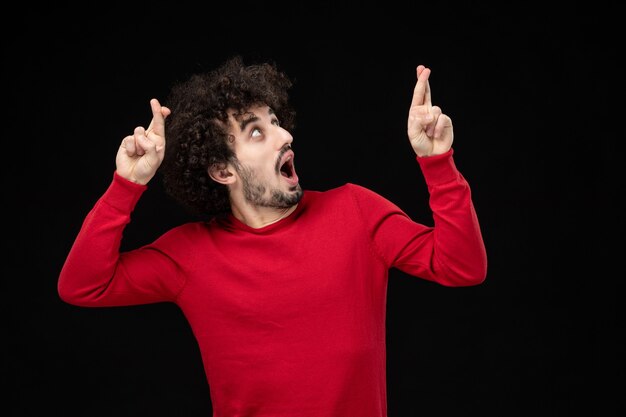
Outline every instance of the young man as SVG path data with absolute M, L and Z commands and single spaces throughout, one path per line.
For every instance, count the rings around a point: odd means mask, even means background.
M 60 274 L 58 288 L 61 299 L 77 306 L 114 306 L 162 302 L 175 302 L 183 311 L 197 338 L 209 384 L 214 416 L 315 417 L 343 416 L 386 417 L 385 321 L 387 277 L 390 267 L 449 287 L 481 284 L 486 277 L 486 255 L 468 184 L 453 162 L 453 129 L 451 119 L 431 102 L 428 67 L 417 66 L 417 80 L 408 116 L 407 134 L 428 186 L 435 227 L 415 223 L 394 204 L 362 186 L 348 184 L 324 192 L 304 190 L 299 185 L 290 131 L 295 117 L 286 97 L 291 81 L 271 64 L 245 66 L 240 58 L 233 58 L 212 72 L 193 76 L 173 89 L 167 108 L 152 98 L 152 120 L 148 128 L 139 127 L 121 142 L 111 185 L 88 214 Z M 160 167 L 167 191 L 189 208 L 206 217 L 206 221 L 190 222 L 171 229 L 150 244 L 121 254 L 119 250 L 123 231 L 140 196 Z

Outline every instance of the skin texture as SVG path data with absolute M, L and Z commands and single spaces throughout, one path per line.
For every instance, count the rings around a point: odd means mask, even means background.
M 141 126 L 136 127 L 133 134 L 127 136 L 123 139 L 116 156 L 116 170 L 119 175 L 128 180 L 140 184 L 145 185 L 152 179 L 163 160 L 165 152 L 165 119 L 170 113 L 169 108 L 162 106 L 157 99 L 151 99 L 150 104 L 153 117 L 147 129 Z
M 294 157 L 290 148 L 293 138 L 290 132 L 280 126 L 280 122 L 267 105 L 259 104 L 246 109 L 243 113 L 231 109 L 228 113 L 227 129 L 230 136 L 230 144 L 237 160 L 224 165 L 214 165 L 206 169 L 212 180 L 228 187 L 231 210 L 234 216 L 252 227 L 261 227 L 285 217 L 295 209 L 302 193 L 294 171 L 295 182 L 286 180 L 277 170 L 278 160 L 287 153 Z M 153 178 L 162 162 L 166 151 L 165 122 L 172 111 L 154 98 L 150 100 L 152 119 L 147 129 L 138 125 L 133 133 L 123 139 L 116 156 L 116 168 L 119 175 L 130 181 L 145 185 Z M 439 107 L 432 104 L 429 78 L 432 70 L 420 64 L 416 69 L 417 79 L 408 115 L 407 134 L 411 145 L 418 158 L 443 154 L 451 148 L 453 140 L 452 120 Z M 241 122 L 250 118 L 255 119 L 247 124 Z
M 449 116 L 443 114 L 441 108 L 432 105 L 431 92 L 429 81 L 431 70 L 423 65 L 419 65 L 416 70 L 418 78 L 409 111 L 407 127 L 407 133 L 411 144 L 417 156 L 424 157 L 442 154 L 446 152 L 451 148 L 453 140 L 453 133 L 452 122 Z
M 224 167 L 209 167 L 209 176 L 217 182 L 228 186 L 233 215 L 243 222 L 253 227 L 261 227 L 277 221 L 291 213 L 295 208 L 302 195 L 302 190 L 295 175 L 294 181 L 287 181 L 278 170 L 282 159 L 291 157 L 292 162 L 294 154 L 291 148 L 293 137 L 288 131 L 281 127 L 278 119 L 268 106 L 260 105 L 248 109 L 244 115 L 239 115 L 233 110 L 229 111 L 229 132 L 232 136 L 232 146 L 238 162 L 235 164 L 231 162 Z M 241 130 L 242 120 L 248 121 Z

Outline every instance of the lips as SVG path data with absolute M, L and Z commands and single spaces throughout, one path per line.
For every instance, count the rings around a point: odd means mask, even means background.
M 279 172 L 281 176 L 289 185 L 294 186 L 298 184 L 299 180 L 295 170 L 294 161 L 295 154 L 290 150 L 285 152 L 280 160 L 279 167 Z

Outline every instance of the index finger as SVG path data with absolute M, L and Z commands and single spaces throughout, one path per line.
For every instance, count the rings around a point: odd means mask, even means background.
M 420 64 L 417 68 L 418 79 L 415 86 L 411 106 L 417 106 L 426 104 L 430 105 L 431 103 L 430 87 L 428 81 L 430 74 L 431 70 Z
M 150 103 L 153 117 L 148 127 L 147 131 L 151 131 L 155 133 L 160 136 L 165 136 L 165 116 L 162 111 L 163 107 L 162 107 L 157 99 L 154 98 L 150 100 Z

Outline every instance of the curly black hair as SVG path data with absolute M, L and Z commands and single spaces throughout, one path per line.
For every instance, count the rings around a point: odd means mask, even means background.
M 167 117 L 165 130 L 166 146 L 165 157 L 160 170 L 165 191 L 192 213 L 208 220 L 231 212 L 227 187 L 212 180 L 208 174 L 208 168 L 216 164 L 220 165 L 237 161 L 229 142 L 229 135 L 225 128 L 228 118 L 227 110 L 245 111 L 254 105 L 262 104 L 271 107 L 281 122 L 281 126 L 291 131 L 295 124 L 295 112 L 289 103 L 287 91 L 292 87 L 292 81 L 272 63 L 267 62 L 253 65 L 244 65 L 242 57 L 237 55 L 228 59 L 220 66 L 212 71 L 193 75 L 188 79 L 173 86 L 165 105 L 171 109 L 171 115 Z

